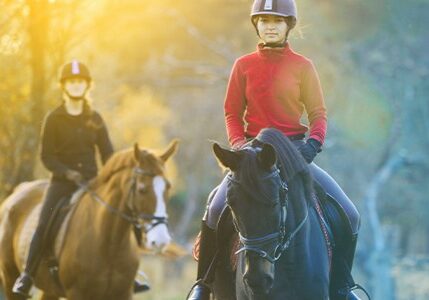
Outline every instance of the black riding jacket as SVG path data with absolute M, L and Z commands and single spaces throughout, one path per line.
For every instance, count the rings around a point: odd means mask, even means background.
M 52 172 L 53 179 L 65 179 L 65 172 L 69 169 L 79 171 L 86 180 L 95 177 L 97 173 L 97 167 L 95 149 L 97 145 L 103 164 L 104 164 L 114 151 L 104 122 L 100 114 L 93 110 L 90 114 L 85 113 L 75 116 L 68 114 L 63 104 L 46 115 L 42 131 L 41 154 L 41 159 L 45 167 Z

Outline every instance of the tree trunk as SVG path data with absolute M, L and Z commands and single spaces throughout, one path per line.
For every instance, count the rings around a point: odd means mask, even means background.
M 189 174 L 187 182 L 187 197 L 185 207 L 182 215 L 177 225 L 176 229 L 174 233 L 177 240 L 182 241 L 186 238 L 190 224 L 198 207 L 199 192 L 198 183 L 196 179 L 195 181 L 195 176 Z
M 20 152 L 19 162 L 15 172 L 14 184 L 24 181 L 33 179 L 33 174 L 37 153 L 39 137 L 40 127 L 44 112 L 44 108 L 45 96 L 47 88 L 46 75 L 46 66 L 47 46 L 48 36 L 47 38 L 49 19 L 49 5 L 47 0 L 27 0 L 27 4 L 29 8 L 28 32 L 31 57 L 31 87 L 28 111 L 29 113 L 28 120 L 28 124 L 24 124 L 25 128 L 23 136 L 24 142 Z
M 405 157 L 401 154 L 396 153 L 393 155 L 389 156 L 381 166 L 374 177 L 370 184 L 365 197 L 365 201 L 368 212 L 369 224 L 373 239 L 373 247 L 372 252 L 370 255 L 369 264 L 370 274 L 371 272 L 372 293 L 373 299 L 395 299 L 394 284 L 391 273 L 391 267 L 392 261 L 391 252 L 386 245 L 386 237 L 381 224 L 377 206 L 377 202 L 378 196 L 383 187 L 396 170 L 397 170 L 405 163 Z

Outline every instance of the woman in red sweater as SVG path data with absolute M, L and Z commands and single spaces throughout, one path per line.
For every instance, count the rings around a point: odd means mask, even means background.
M 343 267 L 333 269 L 333 275 L 340 279 L 336 285 L 331 287 L 331 291 L 339 291 L 330 299 L 359 299 L 351 290 L 353 288 L 346 278 L 352 267 L 360 221 L 360 216 L 356 208 L 332 177 L 314 163 L 313 159 L 320 152 L 325 139 L 327 128 L 327 114 L 320 82 L 315 68 L 311 60 L 293 51 L 287 39 L 289 32 L 296 26 L 297 14 L 295 0 L 255 0 L 251 12 L 251 20 L 262 43 L 258 44 L 255 52 L 243 56 L 236 60 L 231 73 L 224 104 L 226 125 L 229 142 L 234 149 L 238 149 L 255 136 L 264 128 L 271 127 L 282 131 L 295 145 L 309 165 L 315 179 L 335 201 L 348 218 L 347 229 L 349 236 L 341 260 L 346 262 Z M 227 180 L 225 180 L 210 194 L 208 208 L 202 222 L 197 282 L 186 299 L 210 299 L 210 277 L 207 273 L 216 251 L 216 225 L 226 205 L 226 194 Z M 309 123 L 309 127 L 299 122 L 305 110 Z M 210 268 L 211 274 L 214 268 Z

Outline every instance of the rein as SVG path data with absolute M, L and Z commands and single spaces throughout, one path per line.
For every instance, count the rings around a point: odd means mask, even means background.
M 253 252 L 274 264 L 289 247 L 292 241 L 302 228 L 308 219 L 309 212 L 308 211 L 308 202 L 307 205 L 307 210 L 305 216 L 293 232 L 288 235 L 286 233 L 286 224 L 288 200 L 288 187 L 286 181 L 281 180 L 280 192 L 281 218 L 281 223 L 278 231 L 260 237 L 252 238 L 247 238 L 242 235 L 241 234 L 236 223 L 234 223 L 239 235 L 240 242 L 243 246 L 234 254 L 238 254 L 245 251 Z M 274 251 L 267 251 L 263 249 L 264 246 L 268 246 L 276 241 L 276 244 L 270 248 Z M 280 172 L 277 167 L 269 176 L 279 176 Z M 239 184 L 241 183 L 230 175 L 229 175 L 227 179 L 234 183 Z
M 163 224 L 168 225 L 168 217 L 158 217 L 153 214 L 141 213 L 136 213 L 136 209 L 133 205 L 136 191 L 137 179 L 140 176 L 144 175 L 149 176 L 153 176 L 154 174 L 146 171 L 139 167 L 134 167 L 132 180 L 130 188 L 128 192 L 126 202 L 132 213 L 129 214 L 116 208 L 112 206 L 104 200 L 94 191 L 90 189 L 87 183 L 78 184 L 83 190 L 89 194 L 92 199 L 106 208 L 111 214 L 121 218 L 126 221 L 132 224 L 134 228 L 139 245 L 141 243 L 141 239 L 137 236 L 138 233 L 142 232 L 147 233 L 158 225 Z M 152 222 L 148 225 L 142 224 L 141 221 Z M 124 169 L 120 169 L 119 171 Z

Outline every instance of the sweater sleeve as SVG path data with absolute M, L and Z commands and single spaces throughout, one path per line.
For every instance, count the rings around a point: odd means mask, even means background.
M 111 142 L 106 125 L 104 121 L 101 116 L 102 115 L 96 114 L 99 119 L 100 126 L 97 130 L 96 144 L 100 154 L 103 163 L 104 165 L 113 153 L 114 152 L 112 143 Z
M 246 106 L 245 91 L 245 80 L 243 75 L 240 70 L 239 61 L 237 60 L 234 64 L 230 76 L 225 99 L 224 105 L 225 121 L 228 138 L 229 142 L 233 147 L 238 146 L 245 141 L 245 137 L 244 122 L 243 117 L 245 110 Z
M 44 120 L 44 124 L 42 128 L 41 141 L 41 159 L 44 166 L 56 176 L 63 177 L 68 169 L 68 167 L 59 160 L 57 156 L 56 149 L 56 137 L 55 130 L 56 126 L 55 121 L 49 114 Z
M 304 72 L 303 77 L 301 88 L 301 99 L 307 112 L 307 114 L 310 126 L 309 138 L 313 138 L 323 144 L 324 142 L 327 130 L 327 112 L 325 104 L 322 90 L 319 78 L 316 69 L 311 61 L 306 68 Z

